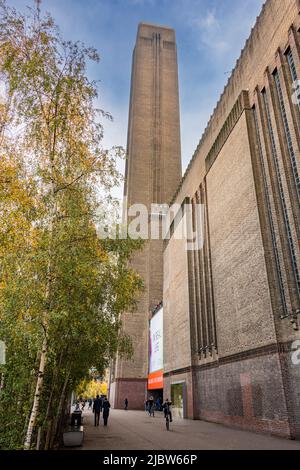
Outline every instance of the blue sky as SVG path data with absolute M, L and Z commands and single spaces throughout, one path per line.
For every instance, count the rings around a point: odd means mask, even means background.
M 102 108 L 112 113 L 114 117 L 114 123 L 105 123 L 105 142 L 106 146 L 119 145 L 126 146 L 126 141 L 132 52 L 136 37 L 137 25 L 141 21 L 165 25 L 176 28 L 179 68 L 182 151 L 183 168 L 184 170 L 193 154 L 212 111 L 228 79 L 241 50 L 262 7 L 263 0 L 43 0 L 41 8 L 51 12 L 66 39 L 80 40 L 97 48 L 101 57 L 101 63 L 88 68 L 90 77 L 101 81 L 100 88 L 100 104 Z M 22 9 L 27 5 L 32 5 L 33 0 L 8 0 L 8 4 Z

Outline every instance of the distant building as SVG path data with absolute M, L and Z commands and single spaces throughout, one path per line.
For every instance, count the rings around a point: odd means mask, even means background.
M 134 203 L 144 204 L 151 213 L 151 204 L 162 204 L 170 201 L 181 179 L 180 133 L 177 54 L 174 29 L 141 23 L 138 28 L 136 43 L 133 54 L 126 168 L 124 195 L 127 199 L 128 208 Z M 117 360 L 110 389 L 111 399 L 115 407 L 123 407 L 124 396 L 130 397 L 131 408 L 143 408 L 146 394 L 148 371 L 148 349 L 149 311 L 163 299 L 163 240 L 154 240 L 147 242 L 142 253 L 138 253 L 131 264 L 142 276 L 145 282 L 145 290 L 139 302 L 137 310 L 134 314 L 124 315 L 124 330 L 133 338 L 134 354 L 133 361 Z

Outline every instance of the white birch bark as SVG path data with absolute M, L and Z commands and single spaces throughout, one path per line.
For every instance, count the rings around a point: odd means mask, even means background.
M 47 342 L 46 337 L 43 342 L 42 350 L 40 358 L 40 361 L 37 381 L 33 404 L 28 426 L 25 439 L 24 446 L 24 450 L 30 450 L 31 444 L 32 436 L 37 417 L 39 409 L 40 395 L 42 388 L 46 361 L 47 353 Z

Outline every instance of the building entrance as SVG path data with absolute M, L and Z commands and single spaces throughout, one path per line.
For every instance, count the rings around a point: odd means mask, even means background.
M 173 416 L 179 418 L 185 418 L 185 407 L 186 397 L 185 399 L 186 393 L 186 386 L 185 382 L 181 382 L 183 383 L 171 384 L 171 396 L 172 408 Z
M 155 390 L 148 390 L 148 399 L 151 395 L 153 397 L 155 405 L 155 409 L 158 411 L 162 411 L 163 397 L 163 389 L 157 389 Z

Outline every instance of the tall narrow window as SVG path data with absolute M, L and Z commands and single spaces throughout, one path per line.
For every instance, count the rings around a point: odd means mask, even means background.
M 258 144 L 259 154 L 262 172 L 264 188 L 265 197 L 271 233 L 273 251 L 275 256 L 276 270 L 282 307 L 283 309 L 283 313 L 287 315 L 287 308 L 286 297 L 283 280 L 282 272 L 277 244 L 276 235 L 273 217 L 272 213 L 270 196 L 268 187 L 267 176 L 264 159 L 263 151 L 261 141 L 259 128 L 256 108 L 253 106 L 253 111 L 255 123 Z
M 291 49 L 289 48 L 287 53 L 286 54 L 287 59 L 289 67 L 291 77 L 293 84 L 294 93 L 296 98 L 296 105 L 297 103 L 300 111 L 300 80 L 299 82 L 293 55 Z
M 282 90 L 278 70 L 274 74 L 274 78 L 278 97 L 280 108 L 281 115 L 284 126 L 285 133 L 287 145 L 288 150 L 294 179 L 299 201 L 300 203 L 300 182 L 298 170 L 297 166 L 295 153 L 294 150 L 288 121 L 286 111 Z
M 274 162 L 279 191 L 280 198 L 283 214 L 288 243 L 291 259 L 292 267 L 299 297 L 300 297 L 300 280 L 299 273 L 296 256 L 294 243 L 292 235 L 291 228 L 289 220 L 287 207 L 285 197 L 281 173 L 273 130 L 270 112 L 268 100 L 267 95 L 265 91 L 262 92 L 264 102 L 267 119 L 268 129 L 271 142 L 272 157 Z
M 297 81 L 298 79 L 296 68 L 293 56 L 291 49 L 289 49 L 286 55 L 288 62 L 290 70 L 291 76 L 293 82 Z

